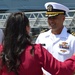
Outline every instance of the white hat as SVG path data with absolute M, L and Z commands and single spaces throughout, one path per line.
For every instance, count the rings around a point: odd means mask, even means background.
M 55 16 L 59 14 L 64 14 L 64 15 L 68 13 L 69 12 L 69 8 L 59 3 L 53 2 L 49 2 L 45 3 L 45 8 L 47 9 L 46 16 L 50 17 L 51 16 Z

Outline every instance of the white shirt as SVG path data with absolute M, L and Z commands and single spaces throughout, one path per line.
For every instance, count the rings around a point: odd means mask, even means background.
M 62 61 L 63 61 L 67 59 L 72 56 L 75 51 L 75 37 L 67 32 L 67 29 L 64 27 L 61 33 L 62 34 L 56 35 L 52 34 L 50 29 L 49 31 L 48 31 L 40 34 L 37 39 L 36 41 L 37 45 L 39 43 L 44 44 L 46 45 L 42 47 L 46 48 L 57 60 Z M 46 75 L 51 75 L 47 73 L 46 73 Z
M 4 35 L 4 34 L 1 28 L 0 31 L 0 43 L 1 45 Z

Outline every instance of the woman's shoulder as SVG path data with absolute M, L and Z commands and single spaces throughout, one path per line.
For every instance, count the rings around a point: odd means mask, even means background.
M 43 46 L 40 44 L 34 44 L 34 47 L 37 49 L 41 48 Z
M 43 49 L 42 45 L 40 44 L 35 44 L 34 43 L 35 53 L 37 53 L 41 54 Z
M 33 44 L 34 50 L 34 54 L 41 54 L 43 51 L 44 50 L 41 44 Z M 30 46 L 27 46 L 26 51 L 30 51 L 32 48 L 31 44 Z

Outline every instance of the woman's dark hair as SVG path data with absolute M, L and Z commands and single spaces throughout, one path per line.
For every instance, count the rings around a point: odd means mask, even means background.
M 24 51 L 26 46 L 29 45 L 33 45 L 31 43 L 31 39 L 27 31 L 26 30 L 26 26 L 29 26 L 29 20 L 28 19 L 23 12 L 18 12 L 16 13 L 12 13 L 8 18 L 6 22 L 6 27 L 4 33 L 3 48 L 3 58 L 2 56 L 3 62 L 2 60 L 3 65 L 6 65 L 8 69 L 8 71 L 14 71 L 16 75 L 18 75 L 18 68 L 21 62 L 20 60 L 20 56 L 23 51 Z

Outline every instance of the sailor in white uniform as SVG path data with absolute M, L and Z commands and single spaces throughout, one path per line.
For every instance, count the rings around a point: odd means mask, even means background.
M 42 44 L 44 48 L 45 48 L 58 60 L 63 62 L 65 60 L 72 56 L 72 55 L 75 51 L 75 36 L 74 36 L 67 32 L 67 28 L 63 25 L 64 19 L 65 21 L 65 16 L 69 11 L 69 9 L 65 6 L 61 4 L 54 2 L 48 2 L 45 4 L 45 8 L 47 9 L 46 15 L 48 18 L 48 23 L 50 27 L 50 30 L 46 32 L 40 34 L 37 39 L 36 42 L 37 44 L 40 43 Z M 50 75 L 50 74 L 45 72 L 46 75 Z

